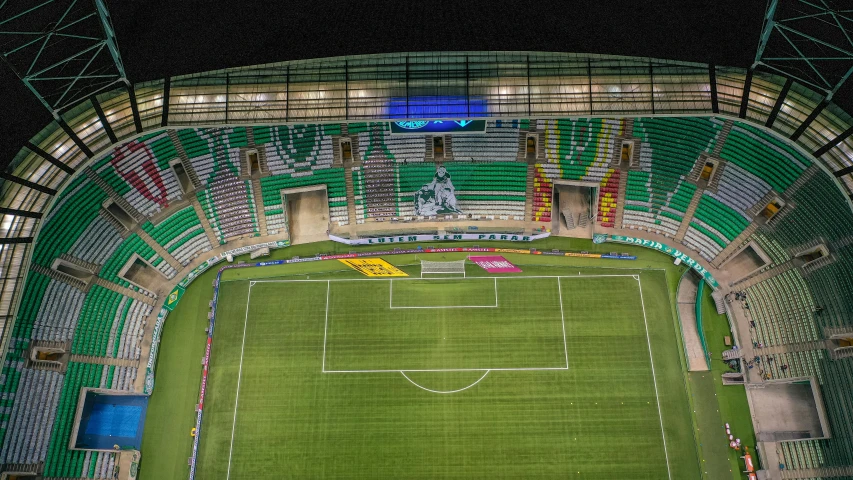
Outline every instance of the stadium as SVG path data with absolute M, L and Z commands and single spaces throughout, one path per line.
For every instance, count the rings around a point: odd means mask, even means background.
M 826 67 L 798 41 L 790 43 L 812 70 L 792 69 L 775 40 L 800 34 L 827 49 L 830 41 L 789 19 L 830 18 L 853 33 L 853 11 L 792 0 L 769 2 L 755 65 L 749 68 L 633 56 L 532 51 L 420 51 L 330 56 L 211 70 L 134 83 L 126 79 L 106 3 L 56 0 L 19 12 L 0 2 L 0 44 L 5 62 L 54 116 L 22 145 L 1 176 L 0 233 L 2 343 L 0 479 L 485 478 L 672 479 L 853 479 L 853 123 L 842 87 L 853 70 L 853 43 L 832 47 L 843 69 Z M 61 16 L 39 38 L 63 33 L 99 45 L 76 53 L 66 43 L 44 69 L 33 68 L 50 43 L 20 62 L 33 43 L 16 22 L 58 5 Z

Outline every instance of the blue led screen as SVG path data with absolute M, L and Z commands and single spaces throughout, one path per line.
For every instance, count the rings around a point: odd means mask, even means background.
M 481 133 L 485 132 L 486 120 L 440 120 L 436 121 L 416 120 L 405 120 L 405 121 L 390 122 L 391 134 L 423 133 Z
M 483 97 L 449 96 L 414 96 L 412 97 L 392 97 L 389 106 L 389 112 L 390 118 L 401 118 L 405 119 L 416 118 L 464 118 L 488 116 L 487 100 Z

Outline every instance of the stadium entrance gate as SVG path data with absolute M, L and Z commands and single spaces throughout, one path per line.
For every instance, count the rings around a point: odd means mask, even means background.
M 325 235 L 329 228 L 330 215 L 327 191 L 326 185 L 312 186 L 281 190 L 283 212 L 285 217 L 284 229 L 288 234 L 292 244 L 316 241 L 318 235 Z
M 599 184 L 595 182 L 590 182 L 566 180 L 555 180 L 554 185 L 552 202 L 552 210 L 556 210 L 556 215 L 552 215 L 552 234 L 580 238 L 592 238 L 594 225 L 598 208 L 598 194 Z

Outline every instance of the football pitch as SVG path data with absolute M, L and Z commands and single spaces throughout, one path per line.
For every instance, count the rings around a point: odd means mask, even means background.
M 698 468 L 664 273 L 660 271 L 590 274 L 534 267 L 519 275 L 497 277 L 374 279 L 341 278 L 333 274 L 283 280 L 267 279 L 225 281 L 221 286 L 201 440 L 198 478 L 528 478 L 651 479 L 696 478 Z

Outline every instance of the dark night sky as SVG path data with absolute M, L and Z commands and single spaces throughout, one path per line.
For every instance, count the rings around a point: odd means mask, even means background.
M 566 1 L 431 1 L 269 0 L 265 1 L 127 0 L 107 0 L 128 77 L 132 83 L 207 70 L 288 60 L 343 55 L 411 51 L 454 50 L 525 50 L 630 55 L 748 67 L 754 59 L 766 4 L 758 0 L 620 2 L 601 0 L 592 2 Z M 0 164 L 6 164 L 22 145 L 51 120 L 50 115 L 21 84 L 6 66 L 0 65 Z

